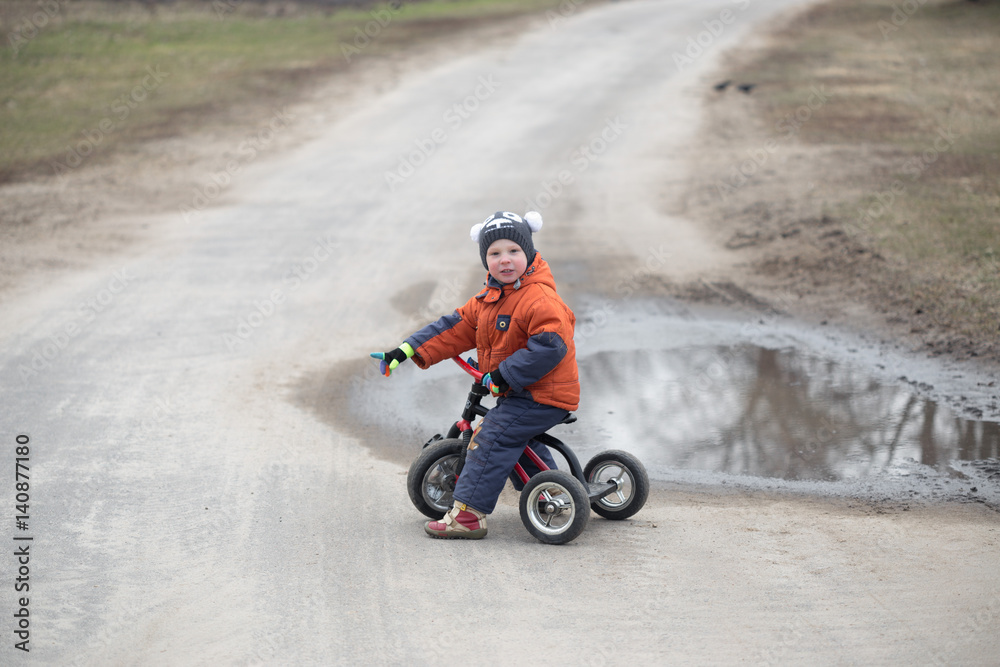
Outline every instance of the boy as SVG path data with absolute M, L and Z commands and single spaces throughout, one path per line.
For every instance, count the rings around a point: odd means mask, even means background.
M 529 441 L 558 423 L 579 406 L 579 384 L 574 341 L 575 316 L 556 293 L 556 286 L 548 265 L 534 247 L 531 235 L 542 227 L 541 215 L 533 210 L 523 217 L 509 212 L 497 212 L 471 230 L 472 240 L 478 244 L 483 265 L 488 271 L 486 287 L 460 308 L 408 337 L 396 350 L 370 355 L 382 360 L 381 367 L 386 377 L 402 362 L 412 357 L 421 369 L 476 347 L 479 369 L 486 372 L 481 381 L 497 399 L 496 406 L 484 417 L 469 443 L 466 462 L 454 491 L 454 507 L 439 521 L 426 522 L 425 531 L 433 537 L 479 539 L 487 535 L 486 516 L 492 512 L 505 483 Z M 534 449 L 550 468 L 556 468 L 548 449 L 536 441 Z M 530 474 L 537 469 L 524 457 L 522 464 Z

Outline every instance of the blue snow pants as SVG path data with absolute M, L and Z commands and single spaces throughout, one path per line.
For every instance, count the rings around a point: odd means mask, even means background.
M 454 499 L 486 514 L 492 513 L 501 492 L 516 463 L 520 463 L 530 477 L 540 471 L 522 451 L 530 441 L 532 448 L 551 469 L 556 469 L 556 465 L 548 448 L 541 443 L 532 439 L 560 422 L 570 413 L 566 410 L 538 403 L 526 397 L 514 395 L 499 398 L 495 407 L 487 413 L 470 442 L 466 460 L 454 492 Z M 519 489 L 523 486 L 518 478 L 514 486 Z

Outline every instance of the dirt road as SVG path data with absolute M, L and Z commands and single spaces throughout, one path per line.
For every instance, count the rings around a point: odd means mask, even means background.
M 429 378 L 455 377 L 460 396 L 466 381 L 451 369 L 403 370 L 387 381 L 367 369 L 363 360 L 462 300 L 482 279 L 468 227 L 496 209 L 541 208 L 547 221 L 535 244 L 554 267 L 567 298 L 584 321 L 647 275 L 678 282 L 726 275 L 730 255 L 699 227 L 665 213 L 683 180 L 703 90 L 718 52 L 738 44 L 776 14 L 804 3 L 787 2 L 620 2 L 543 18 L 526 30 L 477 44 L 457 39 L 458 55 L 430 54 L 385 86 L 382 67 L 354 73 L 361 85 L 331 118 L 318 99 L 300 108 L 281 109 L 258 131 L 291 148 L 259 152 L 227 177 L 216 166 L 170 213 L 114 223 L 143 240 L 47 277 L 37 273 L 6 297 L 0 331 L 4 451 L 0 479 L 14 480 L 18 436 L 30 471 L 30 516 L 23 531 L 8 517 L 7 546 L 30 544 L 30 591 L 15 594 L 16 557 L 2 563 L 3 664 L 521 664 L 531 661 L 594 665 L 654 662 L 661 664 L 996 664 L 999 641 L 998 514 L 982 505 L 881 503 L 658 481 L 645 511 L 627 523 L 593 520 L 584 535 L 566 547 L 543 547 L 525 533 L 511 497 L 504 497 L 483 543 L 428 540 L 405 494 L 405 461 L 417 444 L 390 435 L 427 417 L 396 410 Z M 376 387 L 386 402 L 347 415 L 345 397 Z M 14 648 L 21 608 L 30 610 L 28 654 Z M 217 165 L 242 154 L 238 143 L 221 149 Z M 10 480 L 4 493 L 12 505 L 17 491 Z

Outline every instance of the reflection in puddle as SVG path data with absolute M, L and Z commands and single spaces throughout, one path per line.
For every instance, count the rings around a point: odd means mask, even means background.
M 789 350 L 773 350 L 748 345 L 677 349 L 664 351 L 602 351 L 580 359 L 581 380 L 584 392 L 580 415 L 590 432 L 586 439 L 632 451 L 648 465 L 795 480 L 852 480 L 883 472 L 911 460 L 943 471 L 952 460 L 979 460 L 1000 456 L 1000 424 L 958 418 L 946 407 L 912 393 L 906 385 L 892 386 L 875 380 L 863 370 Z

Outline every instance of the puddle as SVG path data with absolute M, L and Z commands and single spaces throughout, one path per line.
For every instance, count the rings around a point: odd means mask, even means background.
M 604 449 L 625 449 L 640 457 L 654 480 L 686 484 L 725 485 L 884 500 L 945 499 L 980 502 L 1000 510 L 1000 389 L 994 379 L 971 367 L 899 353 L 842 333 L 805 328 L 783 320 L 697 314 L 668 303 L 578 307 L 577 348 L 583 394 L 576 424 L 557 427 L 552 433 L 572 446 L 583 463 Z M 353 432 L 375 455 L 408 466 L 429 436 L 443 432 L 458 418 L 469 388 L 469 378 L 447 361 L 423 372 L 410 364 L 386 380 L 357 361 L 310 378 L 300 388 L 299 400 L 336 427 Z
M 802 353 L 795 349 L 769 349 L 754 345 L 687 347 L 663 351 L 617 350 L 593 354 L 580 361 L 581 380 L 586 389 L 586 421 L 595 425 L 591 438 L 632 451 L 649 466 L 793 480 L 841 482 L 891 473 L 916 463 L 947 473 L 955 461 L 977 461 L 1000 457 L 1000 423 L 964 419 L 934 400 L 917 395 L 907 384 L 885 384 L 861 368 Z

